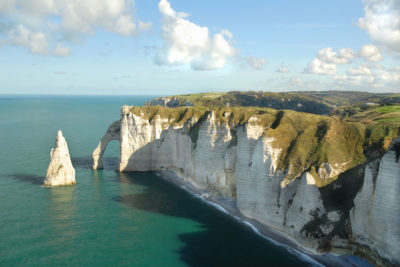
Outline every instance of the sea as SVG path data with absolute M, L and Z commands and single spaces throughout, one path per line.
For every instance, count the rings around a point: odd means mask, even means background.
M 117 173 L 119 142 L 112 141 L 104 156 L 104 170 L 91 170 L 91 154 L 108 127 L 114 121 L 119 120 L 121 105 L 141 105 L 154 96 L 42 96 L 0 95 L 0 266 L 310 266 L 314 265 L 299 253 L 295 253 L 260 236 L 250 227 L 158 176 L 153 172 Z M 61 129 L 67 141 L 72 161 L 75 168 L 77 185 L 72 186 L 42 187 L 49 161 L 49 152 L 54 145 L 57 129 Z

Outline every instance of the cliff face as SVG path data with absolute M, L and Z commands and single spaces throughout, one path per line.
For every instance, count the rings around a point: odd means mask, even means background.
M 273 229 L 286 233 L 305 246 L 323 251 L 338 243 L 347 245 L 348 232 L 345 227 L 354 198 L 358 190 L 357 184 L 361 184 L 363 172 L 358 172 L 358 167 L 364 160 L 361 147 L 370 141 L 362 139 L 362 134 L 358 127 L 341 123 L 336 120 L 321 116 L 278 112 L 265 109 L 258 109 L 249 114 L 240 109 L 224 109 L 216 111 L 200 111 L 193 109 L 172 109 L 123 106 L 121 114 L 121 120 L 112 124 L 93 155 L 94 167 L 99 167 L 104 144 L 118 135 L 113 129 L 120 129 L 119 138 L 121 145 L 119 171 L 142 171 L 173 170 L 181 177 L 198 188 L 206 190 L 214 195 L 235 199 L 238 208 L 243 215 L 256 220 Z M 364 233 L 362 213 L 372 209 L 366 204 L 361 204 L 362 208 L 357 208 L 362 197 L 357 196 L 351 220 L 357 242 L 357 233 Z M 385 188 L 379 189 L 377 184 L 375 194 L 385 202 Z M 357 178 L 351 180 L 343 178 L 348 173 L 357 173 Z M 387 222 L 394 224 L 389 232 L 399 226 L 390 219 L 392 215 L 388 213 Z M 373 238 L 369 245 L 374 249 L 380 250 L 378 244 Z M 360 194 L 369 195 L 369 188 L 365 184 Z M 392 202 L 400 208 L 400 198 L 395 196 Z M 387 258 L 399 257 L 400 253 L 389 255 L 382 253 Z M 400 189 L 392 187 L 390 194 L 396 194 Z M 382 173 L 381 181 L 386 180 L 386 174 Z M 396 238 L 390 244 L 400 244 Z M 368 131 L 370 136 L 374 136 L 374 131 Z M 392 210 L 399 217 L 400 211 Z M 366 184 L 369 173 L 367 169 Z
M 168 119 L 162 118 L 158 115 L 155 115 L 151 122 L 147 119 L 129 112 L 129 107 L 124 107 L 122 111 L 121 128 L 121 149 L 119 171 L 137 171 L 160 170 L 170 169 L 175 171 L 190 181 L 199 188 L 213 190 L 227 196 L 235 196 L 235 183 L 233 175 L 236 157 L 236 153 L 231 152 L 233 148 L 228 148 L 231 138 L 228 125 L 217 125 L 212 122 L 216 119 L 210 114 L 202 124 L 197 134 L 196 149 L 192 145 L 192 141 L 185 126 L 196 123 L 197 119 L 193 118 L 185 125 L 175 127 L 168 122 Z
M 60 130 L 59 130 L 57 134 L 56 142 L 56 146 L 51 149 L 50 156 L 50 162 L 47 171 L 46 178 L 44 182 L 45 187 L 46 186 L 71 185 L 76 183 L 75 178 L 75 170 L 72 165 L 69 152 L 67 143 Z
M 354 200 L 354 208 L 350 211 L 350 215 L 353 237 L 355 241 L 373 248 L 382 256 L 391 259 L 395 259 L 396 264 L 400 264 L 400 181 L 400 164 L 399 160 L 400 144 L 400 138 L 393 142 L 389 150 L 380 161 L 369 164 L 366 168 L 363 187 Z

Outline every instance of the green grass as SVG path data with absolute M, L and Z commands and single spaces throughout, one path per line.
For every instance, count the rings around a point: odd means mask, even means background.
M 378 122 L 395 123 L 400 122 L 400 115 L 396 117 L 383 118 L 379 119 L 375 120 Z
M 381 113 L 385 114 L 395 112 L 400 112 L 400 105 L 387 105 L 389 106 L 384 106 L 377 108 L 377 110 L 380 114 Z
M 313 91 L 305 92 L 284 92 L 246 91 L 232 91 L 230 92 L 215 92 L 179 95 L 174 96 L 183 100 L 182 103 L 190 102 L 196 107 L 218 108 L 223 107 L 268 107 L 280 110 L 292 110 L 310 113 L 327 115 L 333 112 L 340 114 L 344 117 L 348 117 L 366 110 L 365 103 L 371 102 L 380 105 L 400 105 L 400 98 L 399 94 L 376 94 L 364 92 L 338 91 L 329 91 L 317 92 Z M 390 110 L 386 110 L 382 107 L 382 112 L 393 112 Z

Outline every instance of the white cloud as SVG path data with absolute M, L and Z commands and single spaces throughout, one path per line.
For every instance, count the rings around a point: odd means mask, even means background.
M 372 77 L 367 80 L 364 76 L 358 76 L 338 75 L 340 76 L 335 76 L 334 79 L 339 85 L 346 85 L 359 86 L 366 82 L 371 83 L 374 81 Z
M 142 29 L 138 25 L 143 25 L 143 22 L 135 19 L 133 15 L 133 8 L 134 2 L 123 0 L 116 0 L 112 1 L 104 0 L 92 0 L 80 1 L 74 0 L 60 5 L 60 7 L 53 10 L 61 15 L 61 27 L 73 36 L 81 34 L 83 35 L 92 34 L 98 28 L 102 28 L 114 33 L 126 36 L 131 36 Z M 59 2 L 64 2 L 66 1 L 56 0 Z
M 324 75 L 333 75 L 337 73 L 337 65 L 335 64 L 325 62 L 318 58 L 314 58 L 308 65 L 306 69 L 305 70 L 306 73 Z
M 366 60 L 372 62 L 377 62 L 382 60 L 383 58 L 383 57 L 379 50 L 376 46 L 372 45 L 364 45 L 361 49 L 359 53 L 360 56 Z
M 324 48 L 319 51 L 316 57 L 310 62 L 305 70 L 305 72 L 313 74 L 326 75 L 333 75 L 337 73 L 337 64 L 347 64 L 351 62 L 350 60 L 356 56 L 353 50 L 349 48 L 344 48 L 339 50 L 339 52 L 335 52 L 331 47 L 327 47 L 329 48 Z
M 395 72 L 390 72 L 383 70 L 379 70 L 376 74 L 376 78 L 378 82 L 385 83 L 391 83 L 398 84 L 400 87 L 400 74 Z
M 352 76 L 368 75 L 372 75 L 371 69 L 364 65 L 362 65 L 355 68 L 349 68 L 346 72 L 347 75 Z
M 294 86 L 295 85 L 302 85 L 303 83 L 303 82 L 300 78 L 296 77 L 292 77 L 289 81 L 289 84 Z
M 151 27 L 151 23 L 145 23 L 137 19 L 134 15 L 134 0 L 71 0 L 67 1 L 61 0 L 0 0 L 0 23 L 3 21 L 8 28 L 5 32 L 18 31 L 21 27 L 33 33 L 41 33 L 46 42 L 54 43 L 60 39 L 72 41 L 82 41 L 89 35 L 93 35 L 96 30 L 105 30 L 117 34 L 125 36 L 131 36 L 136 34 Z M 55 55 L 61 54 L 65 55 L 68 54 L 66 49 L 61 50 L 56 48 Z M 32 53 L 44 54 L 42 49 L 31 48 Z M 29 46 L 20 42 L 15 42 L 11 37 L 8 43 Z
M 249 56 L 246 59 L 247 64 L 253 69 L 258 70 L 260 70 L 266 65 L 267 61 L 265 58 L 260 58 Z
M 281 73 L 285 73 L 289 72 L 289 69 L 287 67 L 283 66 L 282 66 L 275 71 Z
M 47 38 L 45 34 L 41 32 L 33 32 L 26 28 L 22 25 L 19 25 L 14 28 L 7 31 L 8 41 L 9 44 L 21 46 L 25 47 L 29 49 L 31 53 L 38 54 L 46 55 L 48 52 L 48 43 Z
M 13 7 L 15 3 L 15 0 L 4 0 L 0 1 L 0 12 L 6 12 L 10 11 Z
M 371 38 L 377 43 L 395 52 L 400 52 L 400 2 L 397 0 L 364 0 L 364 8 L 365 16 L 358 21 L 361 28 L 365 29 Z
M 70 49 L 67 47 L 62 46 L 61 44 L 57 44 L 55 48 L 53 54 L 54 52 L 54 55 L 62 57 L 67 57 L 70 53 Z
M 333 77 L 334 81 L 339 85 L 348 87 L 349 86 L 358 86 L 355 88 L 364 90 L 369 89 L 383 89 L 386 91 L 398 91 L 400 84 L 400 73 L 393 71 L 393 68 L 388 70 L 381 68 L 370 69 L 367 65 L 362 65 L 355 68 L 350 68 L 347 70 L 345 75 L 337 75 Z
M 179 13 L 172 9 L 170 3 L 166 0 L 161 0 L 158 5 L 160 13 L 162 14 L 162 36 L 164 42 L 162 46 L 157 48 L 156 63 L 163 65 L 170 65 L 189 64 L 195 70 L 210 70 L 224 68 L 230 58 L 234 57 L 238 52 L 232 45 L 233 36 L 229 31 L 224 30 L 211 36 L 207 27 L 197 25 L 186 19 L 188 15 L 184 13 Z
M 369 62 L 375 62 L 382 61 L 383 57 L 379 50 L 377 46 L 371 45 L 363 45 L 359 52 L 355 52 L 349 48 L 345 48 L 341 49 L 337 52 L 333 51 L 331 47 L 321 49 L 316 56 L 308 65 L 305 70 L 306 73 L 316 74 L 323 75 L 333 75 L 337 74 L 337 65 L 342 64 L 347 64 L 351 63 L 353 59 L 361 58 Z
M 318 54 L 317 53 L 317 58 L 324 62 L 331 64 L 345 64 L 350 62 L 350 59 L 354 57 L 354 52 L 349 48 L 339 49 L 339 53 L 332 51 L 334 50 L 330 47 L 320 50 Z

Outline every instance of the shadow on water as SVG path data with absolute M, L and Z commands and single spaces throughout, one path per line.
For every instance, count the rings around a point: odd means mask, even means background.
M 133 184 L 147 187 L 144 192 L 132 195 L 126 195 L 115 197 L 114 200 L 125 204 L 137 209 L 153 212 L 175 217 L 186 218 L 199 223 L 201 227 L 198 231 L 178 235 L 178 239 L 185 244 L 177 253 L 179 253 L 181 260 L 191 266 L 309 266 L 306 262 L 301 261 L 295 256 L 284 249 L 270 243 L 261 237 L 254 234 L 250 229 L 217 210 L 206 205 L 199 199 L 194 197 L 182 189 L 166 181 L 152 173 L 135 173 L 123 173 L 119 174 L 119 182 Z
M 43 176 L 28 174 L 11 174 L 7 175 L 2 175 L 8 178 L 30 183 L 37 185 L 42 185 L 44 181 L 45 177 Z
M 73 157 L 72 159 L 71 157 L 72 164 L 75 169 L 92 169 L 92 159 L 89 157 Z
M 87 169 L 92 170 L 92 165 L 93 161 L 91 157 L 72 157 L 71 160 L 74 168 L 79 169 Z M 110 171 L 114 171 L 118 169 L 119 158 L 117 157 L 104 157 L 103 160 L 103 164 L 104 170 Z

